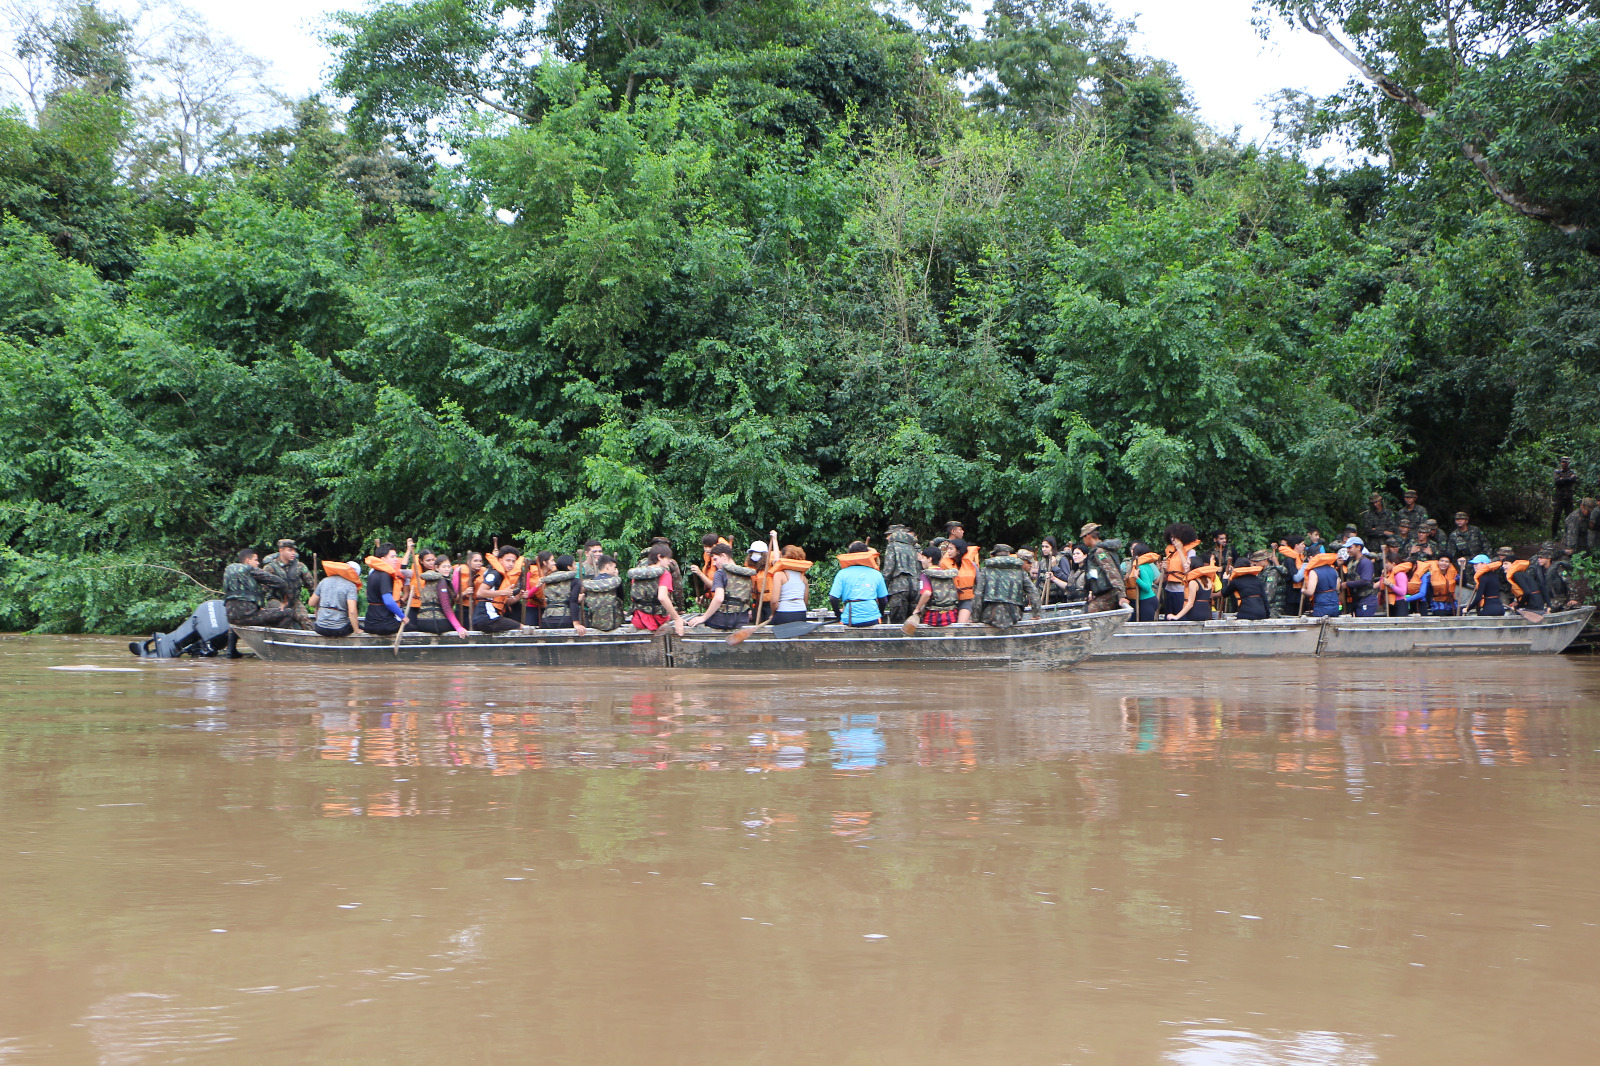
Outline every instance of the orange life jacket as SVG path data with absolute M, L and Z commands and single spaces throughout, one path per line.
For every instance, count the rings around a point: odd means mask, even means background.
M 969 545 L 958 565 L 957 574 L 954 580 L 957 589 L 959 602 L 971 601 L 974 596 L 974 589 L 979 563 L 980 549 L 975 545 Z
M 1182 585 L 1187 579 L 1186 574 L 1188 567 L 1188 552 L 1197 547 L 1200 542 L 1198 540 L 1184 545 L 1181 552 L 1169 543 L 1165 551 L 1164 569 L 1166 583 Z
M 712 566 L 712 553 L 710 549 L 703 548 L 703 555 L 701 569 L 704 573 L 710 574 Z M 718 536 L 717 540 L 717 544 L 722 545 L 727 545 L 731 548 L 731 543 L 727 538 Z
M 1526 596 L 1526 592 L 1516 580 L 1515 575 L 1519 574 L 1528 568 L 1530 564 L 1529 560 L 1517 560 L 1505 568 L 1505 573 L 1518 597 Z
M 1435 561 L 1427 561 L 1416 571 L 1420 581 L 1423 576 L 1429 577 L 1430 599 L 1442 601 L 1454 601 L 1455 581 L 1453 571 L 1447 572 Z
M 400 564 L 398 560 L 381 559 L 373 556 L 365 557 L 365 564 L 371 569 L 379 570 L 389 574 L 396 584 L 396 590 L 400 589 L 398 584 L 403 580 Z
M 360 581 L 359 574 L 352 564 L 341 562 L 323 562 L 323 568 L 327 576 L 339 577 L 358 584 Z
M 1234 576 L 1245 576 L 1259 574 L 1266 568 L 1262 566 L 1246 566 L 1242 567 L 1235 567 L 1233 571 Z
M 499 557 L 491 553 L 485 556 L 485 562 L 503 577 L 495 592 L 508 593 L 515 590 L 515 586 L 523 574 L 527 563 L 526 557 L 518 557 L 517 561 L 509 570 Z M 484 579 L 480 576 L 474 588 L 475 597 L 483 595 L 485 591 Z
M 869 547 L 866 551 L 853 553 L 841 553 L 837 558 L 841 569 L 855 565 L 865 565 L 876 569 L 880 569 L 879 552 L 875 549 Z
M 773 559 L 771 563 L 752 578 L 752 583 L 760 595 L 762 602 L 775 603 L 782 583 L 775 580 L 777 574 L 784 571 L 804 574 L 814 565 L 814 561 L 788 559 L 780 556 Z
M 1479 580 L 1485 575 L 1493 571 L 1502 567 L 1502 562 L 1498 561 L 1494 561 L 1487 564 L 1474 565 L 1474 574 L 1475 582 Z
M 1212 564 L 1196 567 L 1187 571 L 1184 578 L 1185 582 L 1204 582 L 1220 573 L 1220 567 Z
M 1306 571 L 1323 566 L 1337 566 L 1338 562 L 1337 553 L 1329 552 L 1323 552 L 1312 557 L 1304 563 Z
M 1291 579 L 1297 570 L 1301 571 L 1305 570 L 1303 553 L 1298 549 L 1292 548 L 1286 545 L 1280 545 L 1278 549 L 1279 554 L 1293 562 L 1295 566 L 1291 568 Z M 1293 580 L 1293 587 L 1299 588 L 1303 585 L 1303 580 Z

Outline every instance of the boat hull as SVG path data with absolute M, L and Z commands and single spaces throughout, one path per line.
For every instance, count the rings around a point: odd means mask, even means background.
M 1317 657 L 1386 657 L 1554 654 L 1561 652 L 1582 632 L 1594 608 L 1586 607 L 1571 611 L 1553 613 L 1534 623 L 1514 614 L 1499 618 L 1470 616 L 1439 618 L 1285 618 L 1256 621 L 1216 620 L 1204 622 L 1141 622 L 1122 626 L 1094 652 L 1096 659 Z
M 921 629 L 909 637 L 896 625 L 861 629 L 829 624 L 799 638 L 777 638 L 769 628 L 756 628 L 740 645 L 727 644 L 726 634 L 705 628 L 691 629 L 680 639 L 669 628 L 650 633 L 625 630 L 579 636 L 569 630 L 458 635 L 404 634 L 397 645 L 394 637 L 357 635 L 330 640 L 305 631 L 256 627 L 234 627 L 240 643 L 266 661 L 342 664 L 407 663 L 494 664 L 621 669 L 645 667 L 776 670 L 821 668 L 914 666 L 920 668 L 1065 668 L 1084 660 L 1124 622 L 1131 612 L 1126 609 L 1094 615 L 1054 615 L 1001 630 L 979 624 Z
M 919 629 L 909 637 L 896 625 L 856 629 L 832 624 L 796 640 L 777 637 L 768 629 L 755 629 L 743 643 L 731 647 L 724 637 L 693 629 L 673 643 L 674 666 L 768 670 L 906 666 L 922 669 L 1027 668 L 1050 669 L 1070 667 L 1090 656 L 1132 613 L 1127 609 L 1090 615 L 1056 615 L 1037 620 L 1027 619 L 1006 630 L 975 624 Z

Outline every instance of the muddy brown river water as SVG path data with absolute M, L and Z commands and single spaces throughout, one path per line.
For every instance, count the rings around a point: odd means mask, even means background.
M 1069 673 L 613 674 L 502 668 L 312 668 L 245 661 L 134 662 L 119 643 L 83 638 L 0 639 L 0 1063 L 275 1063 L 804 1064 L 1168 1064 L 1214 1066 L 1596 1062 L 1600 996 L 1600 663 L 1583 660 L 1089 665 Z

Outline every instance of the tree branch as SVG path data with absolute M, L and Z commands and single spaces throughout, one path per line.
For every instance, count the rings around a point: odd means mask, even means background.
M 1505 205 L 1524 217 L 1543 222 L 1569 235 L 1584 233 L 1584 227 L 1568 221 L 1567 212 L 1539 202 L 1512 188 L 1495 170 L 1480 146 L 1471 139 L 1458 133 L 1439 117 L 1438 112 L 1415 92 L 1369 64 L 1334 33 L 1320 16 L 1303 6 L 1295 11 L 1303 28 L 1321 37 L 1337 52 L 1390 99 L 1405 105 L 1425 120 L 1436 122 L 1456 140 L 1464 156 L 1480 173 L 1491 192 Z M 1586 247 L 1595 255 L 1592 242 L 1586 242 Z

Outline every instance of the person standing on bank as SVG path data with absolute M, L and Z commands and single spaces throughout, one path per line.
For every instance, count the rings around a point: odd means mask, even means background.
M 1409 521 L 1413 532 L 1419 530 L 1426 522 L 1429 516 L 1427 510 L 1418 503 L 1418 496 L 1417 491 L 1409 487 L 1405 487 L 1402 492 L 1404 505 L 1398 513 L 1397 517 Z
M 237 553 L 236 562 L 227 566 L 224 573 L 225 612 L 231 625 L 277 627 L 293 621 L 293 612 L 287 607 L 268 607 L 266 601 L 267 589 L 275 590 L 280 597 L 288 597 L 288 591 L 282 578 L 258 566 L 259 555 L 253 548 L 244 548 Z
M 1561 456 L 1553 477 L 1553 513 L 1550 537 L 1560 536 L 1565 518 L 1574 508 L 1575 495 L 1579 481 L 1578 472 L 1571 467 L 1571 456 Z
M 852 627 L 863 628 L 877 625 L 888 606 L 888 589 L 879 570 L 868 561 L 871 554 L 865 542 L 857 541 L 851 544 L 845 554 L 840 557 L 841 566 L 829 590 L 829 602 L 842 624 Z M 968 609 L 973 601 L 967 599 Z
M 1478 555 L 1488 555 L 1490 548 L 1489 540 L 1479 528 L 1469 524 L 1469 515 L 1464 511 L 1459 511 L 1454 514 L 1454 527 L 1444 540 L 1442 551 L 1444 556 L 1457 561 L 1470 559 Z
M 1568 552 L 1576 553 L 1590 550 L 1595 545 L 1595 499 L 1585 498 L 1579 502 L 1578 507 L 1567 516 L 1565 523 L 1565 535 L 1564 546 Z
M 1359 523 L 1359 532 L 1365 543 L 1377 546 L 1383 545 L 1389 536 L 1397 532 L 1395 516 L 1387 510 L 1383 496 L 1378 492 L 1373 492 L 1369 499 L 1369 508 L 1361 515 Z
M 1116 610 L 1128 606 L 1120 564 L 1114 553 L 1102 543 L 1099 523 L 1089 522 L 1080 529 L 1080 539 L 1086 551 L 1085 592 L 1089 598 L 1084 610 L 1085 614 Z
M 359 631 L 358 596 L 360 577 L 360 566 L 355 563 L 326 562 L 322 564 L 327 575 L 317 585 L 307 605 L 314 613 L 312 631 L 321 637 L 333 639 L 348 637 Z

